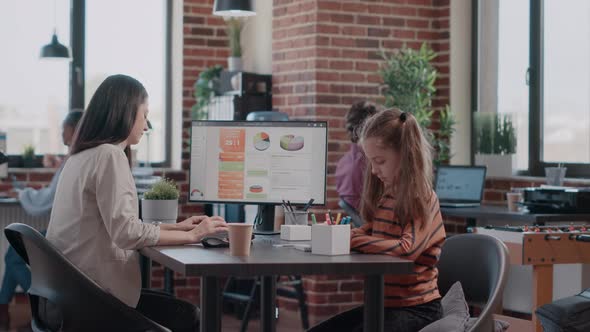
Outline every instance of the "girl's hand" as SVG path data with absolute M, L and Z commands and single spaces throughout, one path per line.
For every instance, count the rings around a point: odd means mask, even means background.
M 228 231 L 227 225 L 224 219 L 215 215 L 214 217 L 208 217 L 202 218 L 197 226 L 190 230 L 191 238 L 192 242 L 199 242 L 205 237 L 221 232 Z

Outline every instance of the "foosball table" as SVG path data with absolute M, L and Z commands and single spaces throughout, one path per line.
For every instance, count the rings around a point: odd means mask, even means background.
M 476 233 L 494 236 L 503 241 L 509 250 L 510 262 L 514 265 L 531 265 L 533 269 L 532 297 L 532 305 L 533 331 L 541 332 L 542 328 L 534 313 L 536 308 L 553 301 L 553 264 L 572 264 L 579 263 L 586 264 L 590 263 L 590 225 L 561 225 L 559 226 L 520 226 L 480 227 L 476 228 Z

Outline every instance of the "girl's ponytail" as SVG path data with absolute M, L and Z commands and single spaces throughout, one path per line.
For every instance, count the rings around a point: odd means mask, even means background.
M 397 193 L 397 198 L 396 211 L 398 215 L 406 220 L 413 220 L 417 218 L 423 220 L 428 214 L 428 207 L 430 202 L 432 190 L 432 150 L 418 123 L 416 118 L 411 114 L 402 112 L 399 118 L 401 133 L 399 145 L 400 163 Z M 424 226 L 423 222 L 420 227 Z

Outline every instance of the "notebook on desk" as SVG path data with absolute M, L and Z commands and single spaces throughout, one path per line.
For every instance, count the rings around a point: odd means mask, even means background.
M 441 207 L 470 207 L 479 206 L 482 200 L 485 181 L 486 166 L 438 166 L 436 174 L 435 188 Z

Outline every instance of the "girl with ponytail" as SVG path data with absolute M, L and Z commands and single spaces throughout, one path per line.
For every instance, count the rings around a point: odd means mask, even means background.
M 385 275 L 385 330 L 414 332 L 420 330 L 430 323 L 442 318 L 442 311 L 437 283 L 438 272 L 436 265 L 439 259 L 442 245 L 446 236 L 437 198 L 432 186 L 432 172 L 431 148 L 414 116 L 398 109 L 389 109 L 377 113 L 366 121 L 359 136 L 359 142 L 366 155 L 367 169 L 360 209 L 364 225 L 351 231 L 351 249 L 365 254 L 387 254 L 415 261 L 413 275 Z M 359 307 L 343 313 L 315 327 L 312 331 L 362 331 L 363 320 L 362 316 L 363 308 Z

